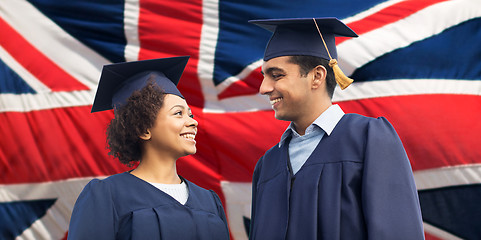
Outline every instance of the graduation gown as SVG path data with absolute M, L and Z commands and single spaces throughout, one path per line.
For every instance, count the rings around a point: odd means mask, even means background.
M 211 190 L 206 190 L 184 179 L 189 191 L 188 200 L 184 206 L 169 195 L 158 189 L 152 185 L 127 172 L 111 176 L 103 180 L 94 179 L 85 187 L 79 196 L 73 210 L 68 233 L 68 239 L 100 239 L 104 240 L 115 239 L 171 239 L 222 240 L 229 239 L 229 234 L 225 214 L 219 198 L 216 193 Z
M 300 170 L 294 176 L 290 169 L 288 155 L 288 143 L 283 144 L 281 148 L 277 145 L 270 149 L 258 162 L 254 171 L 252 187 L 252 205 L 250 239 L 266 240 L 275 239 L 324 239 L 328 240 L 347 239 L 351 240 L 362 239 L 394 239 L 411 240 L 424 239 L 421 214 L 418 197 L 410 164 L 399 137 L 389 122 L 383 118 L 374 119 L 355 114 L 345 114 L 329 136 L 325 135 Z

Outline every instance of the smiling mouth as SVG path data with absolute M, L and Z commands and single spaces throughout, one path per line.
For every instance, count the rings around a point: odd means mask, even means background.
M 191 141 L 195 141 L 195 134 L 187 133 L 185 134 L 181 134 L 182 137 L 186 139 Z
M 275 98 L 277 99 L 270 100 L 270 104 L 273 105 L 281 101 L 283 98 Z

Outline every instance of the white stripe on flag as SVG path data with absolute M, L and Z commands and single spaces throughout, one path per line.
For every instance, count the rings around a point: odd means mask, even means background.
M 124 30 L 127 42 L 125 49 L 124 54 L 126 61 L 137 61 L 138 59 L 140 48 L 140 43 L 138 29 L 138 25 L 140 9 L 140 1 L 136 0 L 125 0 L 124 15 Z
M 229 228 L 231 233 L 235 240 L 247 240 L 248 238 L 245 228 L 244 221 L 244 217 L 251 219 L 251 204 L 252 192 L 251 188 L 252 184 L 249 182 L 237 182 L 221 181 L 221 187 L 224 194 L 225 200 L 225 206 L 227 217 L 229 220 Z
M 0 112 L 28 112 L 32 111 L 66 107 L 72 107 L 92 105 L 95 93 L 95 90 L 84 90 L 82 91 L 58 92 L 54 92 L 35 94 L 0 94 Z
M 198 76 L 202 89 L 205 100 L 205 104 L 208 105 L 212 102 L 217 102 L 217 95 L 218 93 L 213 83 L 214 61 L 219 27 L 218 0 L 202 0 L 203 22 L 199 50 L 198 72 Z
M 433 169 L 421 170 L 414 172 L 414 176 L 416 184 L 418 190 L 423 190 L 439 188 L 456 186 L 460 185 L 479 184 L 481 183 L 481 164 L 470 164 L 468 165 L 459 165 Z

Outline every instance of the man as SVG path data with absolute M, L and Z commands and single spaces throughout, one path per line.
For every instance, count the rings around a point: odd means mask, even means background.
M 350 84 L 350 79 L 344 76 L 337 65 L 335 35 L 358 37 L 353 31 L 335 18 L 256 20 L 251 22 L 273 32 L 265 51 L 263 69 L 264 78 L 259 91 L 269 97 L 277 119 L 291 122 L 278 144 L 272 147 L 258 162 L 254 172 L 252 186 L 252 207 L 250 239 L 328 239 L 399 239 L 408 240 L 424 239 L 420 206 L 410 164 L 400 139 L 391 125 L 385 118 L 370 118 L 355 114 L 345 114 L 338 105 L 333 105 L 331 101 L 336 82 L 343 88 Z

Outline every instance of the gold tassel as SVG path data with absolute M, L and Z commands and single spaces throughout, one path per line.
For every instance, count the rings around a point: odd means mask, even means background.
M 320 36 L 328 55 L 330 59 L 329 65 L 333 70 L 337 84 L 340 86 L 341 90 L 343 90 L 349 86 L 354 80 L 348 77 L 344 74 L 340 68 L 337 63 L 337 60 L 332 58 L 331 56 L 328 48 L 316 21 L 315 18 L 312 18 L 315 24 L 317 30 Z
M 329 65 L 333 70 L 337 84 L 340 86 L 341 90 L 343 90 L 349 86 L 353 81 L 354 80 L 350 78 L 345 75 L 340 68 L 337 63 L 337 60 L 335 59 L 331 59 L 329 63 Z

